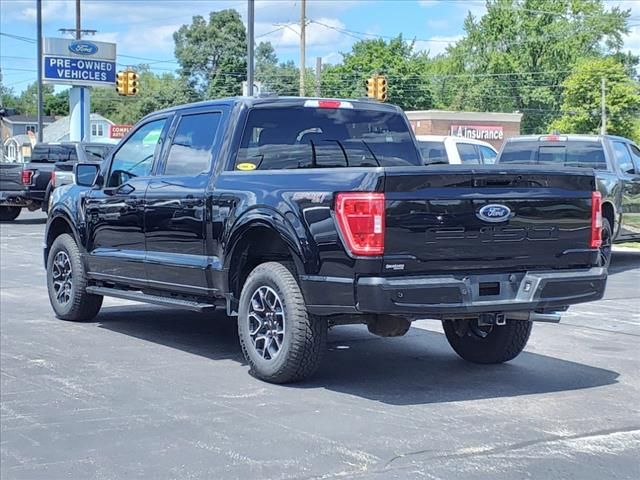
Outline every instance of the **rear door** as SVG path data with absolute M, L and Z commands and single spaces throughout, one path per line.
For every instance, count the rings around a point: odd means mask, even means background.
M 145 209 L 146 269 L 148 281 L 153 285 L 165 290 L 172 290 L 185 293 L 210 294 L 210 284 L 207 277 L 212 261 L 206 254 L 207 220 L 207 190 L 218 144 L 216 139 L 224 111 L 217 109 L 184 113 L 177 118 L 164 159 L 159 166 L 157 174 L 151 181 L 145 197 Z
M 396 172 L 387 169 L 385 183 L 386 215 L 385 252 L 383 270 L 390 273 L 399 271 L 417 273 L 495 270 L 518 271 L 590 265 L 595 258 L 589 249 L 591 230 L 591 196 L 596 184 L 592 172 L 574 170 L 565 172 L 513 168 L 505 172 L 493 169 L 453 170 L 430 167 L 428 171 Z
M 162 142 L 171 117 L 151 119 L 138 127 L 119 147 L 114 153 L 105 175 L 105 184 L 103 188 L 89 191 L 86 200 L 87 244 L 89 270 L 94 278 L 129 284 L 146 284 L 144 220 L 143 202 L 154 163 L 162 150 Z

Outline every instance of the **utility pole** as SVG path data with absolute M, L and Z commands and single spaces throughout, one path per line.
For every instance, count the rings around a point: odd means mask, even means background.
M 247 33 L 247 96 L 253 96 L 254 78 L 254 10 L 255 4 L 254 0 L 248 0 L 248 11 L 247 20 L 248 22 Z
M 304 84 L 305 74 L 305 48 L 306 41 L 305 37 L 306 21 L 306 0 L 301 0 L 301 10 L 300 33 L 300 79 L 299 94 L 301 97 L 305 96 L 305 88 Z
M 601 135 L 606 135 L 606 124 L 607 120 L 606 115 L 606 81 L 603 76 L 601 79 Z
M 321 97 L 321 79 L 322 61 L 322 57 L 316 57 L 316 68 L 315 72 L 316 76 L 316 91 L 315 93 L 317 97 Z
M 42 0 L 37 0 L 36 4 L 37 12 L 37 140 L 40 144 L 43 140 L 43 75 L 42 71 L 43 67 L 42 48 L 43 41 L 42 36 Z

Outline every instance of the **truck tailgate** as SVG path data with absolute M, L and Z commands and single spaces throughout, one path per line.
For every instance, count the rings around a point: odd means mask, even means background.
M 417 171 L 387 169 L 385 178 L 386 222 L 383 273 L 403 272 L 426 273 L 463 270 L 468 273 L 485 269 L 519 271 L 542 269 L 584 267 L 594 264 L 596 256 L 589 246 L 591 235 L 591 195 L 595 188 L 595 179 L 592 171 L 576 170 L 572 171 L 486 168 L 442 168 L 426 167 Z
M 0 163 L 0 191 L 17 191 L 24 190 L 21 177 L 24 165 L 20 163 Z

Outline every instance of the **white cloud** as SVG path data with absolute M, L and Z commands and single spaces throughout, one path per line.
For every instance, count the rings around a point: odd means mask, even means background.
M 427 40 L 419 40 L 415 42 L 414 49 L 416 51 L 422 51 L 429 52 L 429 55 L 432 57 L 445 52 L 447 47 L 453 44 L 462 38 L 462 35 L 456 35 L 452 36 L 433 36 Z

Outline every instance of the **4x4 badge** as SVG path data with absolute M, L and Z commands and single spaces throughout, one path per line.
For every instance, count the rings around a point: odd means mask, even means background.
M 514 216 L 509 207 L 499 204 L 489 204 L 482 207 L 476 214 L 478 218 L 482 220 L 487 222 L 494 223 L 503 222 L 508 220 Z

